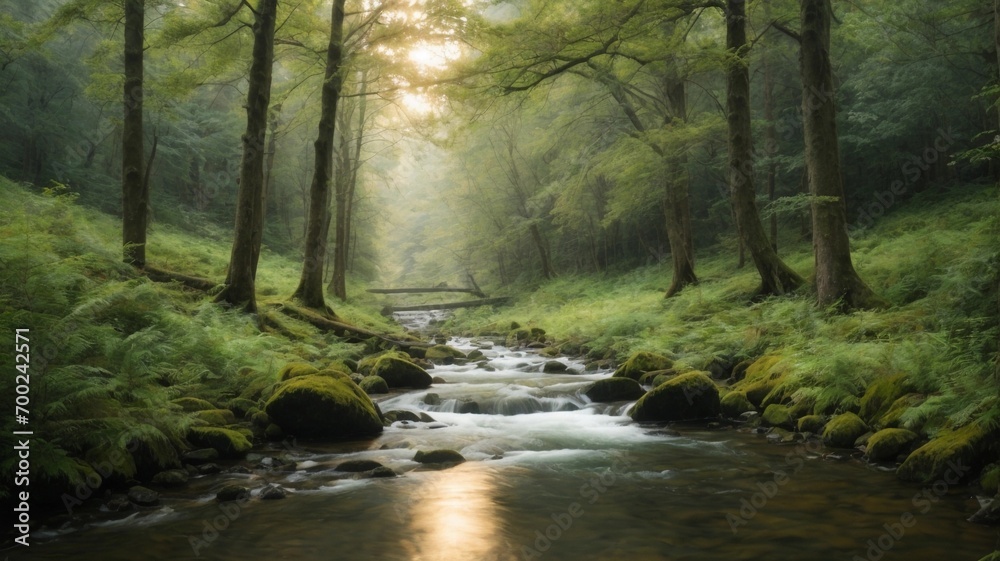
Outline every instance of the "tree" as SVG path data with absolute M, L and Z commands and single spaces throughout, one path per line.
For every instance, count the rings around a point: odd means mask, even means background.
M 254 17 L 253 34 L 254 38 L 247 92 L 247 127 L 242 139 L 242 147 L 234 238 L 229 267 L 224 288 L 216 298 L 216 302 L 224 302 L 233 306 L 243 306 L 248 313 L 256 313 L 255 279 L 263 228 L 263 164 L 271 86 L 275 25 L 278 0 L 261 0 L 253 12 Z
M 122 129 L 122 213 L 123 257 L 125 262 L 141 268 L 146 262 L 145 250 L 149 201 L 148 183 L 145 179 L 143 120 L 144 0 L 124 0 L 124 115 Z
M 300 299 L 308 308 L 325 309 L 323 290 L 323 266 L 326 249 L 326 238 L 329 226 L 329 198 L 337 107 L 343 80 L 341 69 L 343 58 L 343 29 L 345 16 L 344 5 L 346 0 L 335 0 L 333 4 L 330 37 L 327 51 L 325 77 L 322 88 L 321 113 L 318 127 L 319 131 L 314 145 L 315 151 L 313 176 L 311 184 L 303 267 L 299 284 L 293 296 Z M 338 212 L 343 207 L 338 200 Z
M 751 129 L 750 78 L 747 57 L 748 44 L 746 32 L 745 0 L 727 0 L 726 13 L 727 30 L 726 41 L 728 53 L 731 58 L 727 71 L 728 165 L 730 192 L 732 198 L 737 228 L 742 241 L 750 253 L 761 279 L 760 295 L 781 295 L 796 289 L 805 281 L 780 259 L 769 241 L 755 202 L 756 196 Z
M 830 51 L 830 22 L 832 14 L 829 0 L 801 0 L 801 69 L 806 160 L 811 198 L 817 298 L 821 306 L 838 305 L 845 310 L 878 306 L 882 303 L 855 271 L 852 261 L 847 227 L 846 208 L 840 162 Z

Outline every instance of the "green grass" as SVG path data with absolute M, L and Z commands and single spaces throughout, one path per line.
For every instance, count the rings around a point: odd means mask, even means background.
M 671 300 L 662 298 L 671 274 L 667 265 L 643 268 L 626 274 L 562 276 L 516 298 L 510 307 L 459 311 L 444 328 L 473 333 L 506 330 L 512 322 L 541 327 L 556 338 L 584 344 L 592 356 L 613 355 L 622 359 L 633 351 L 646 350 L 669 354 L 693 367 L 701 368 L 713 357 L 755 358 L 767 353 L 780 353 L 792 364 L 792 383 L 804 394 L 849 406 L 873 379 L 905 371 L 931 399 L 915 414 L 943 422 L 996 413 L 998 385 L 994 377 L 998 335 L 998 220 L 1000 208 L 995 187 L 969 186 L 945 192 L 926 192 L 852 240 L 855 267 L 874 290 L 892 303 L 890 309 L 842 314 L 818 308 L 808 288 L 795 295 L 752 302 L 751 296 L 759 281 L 751 265 L 737 271 L 735 254 L 718 252 L 699 255 L 697 270 L 701 282 Z M 782 258 L 807 279 L 812 275 L 813 259 L 810 245 L 803 243 L 782 246 Z
M 34 431 L 32 477 L 54 490 L 81 483 L 91 467 L 110 462 L 119 478 L 130 478 L 174 463 L 189 428 L 199 422 L 170 401 L 183 396 L 201 397 L 221 406 L 250 387 L 265 387 L 276 381 L 277 371 L 289 361 L 307 361 L 323 366 L 334 360 L 360 356 L 365 345 L 349 343 L 272 311 L 272 316 L 284 326 L 283 333 L 261 332 L 253 318 L 212 303 L 210 295 L 148 280 L 120 262 L 120 224 L 116 219 L 76 205 L 74 196 L 60 189 L 41 191 L 0 180 L 0 317 L 0 330 L 10 338 L 2 351 L 5 363 L 11 365 L 14 329 L 30 328 L 31 364 L 29 417 Z M 163 268 L 223 282 L 231 244 L 224 232 L 207 227 L 192 232 L 155 224 L 149 237 L 148 261 Z M 293 292 L 300 274 L 296 260 L 264 251 L 260 267 L 259 304 L 284 301 Z M 343 320 L 384 332 L 399 330 L 379 315 L 373 303 L 361 300 L 349 303 L 330 302 Z M 15 378 L 11 375 L 0 378 L 2 395 L 15 396 Z M 10 446 L 13 418 L 6 418 L 0 445 Z M 5 458 L 1 468 L 9 470 L 13 458 Z

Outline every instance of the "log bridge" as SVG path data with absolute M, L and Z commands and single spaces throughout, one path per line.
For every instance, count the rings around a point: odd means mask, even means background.
M 457 302 L 404 306 L 385 306 L 381 312 L 386 316 L 396 312 L 407 312 L 460 309 L 461 308 L 503 304 L 508 301 L 510 297 L 498 297 L 490 298 L 477 287 L 472 288 L 431 287 L 433 288 L 402 288 L 368 289 L 367 292 L 377 294 L 407 294 L 430 293 L 465 293 L 475 295 L 480 299 Z

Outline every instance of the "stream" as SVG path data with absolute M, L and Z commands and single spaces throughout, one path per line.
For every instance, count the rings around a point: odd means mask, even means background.
M 470 365 L 437 366 L 429 373 L 448 382 L 378 400 L 383 412 L 400 409 L 428 413 L 436 422 L 396 422 L 374 440 L 333 444 L 277 443 L 256 450 L 241 464 L 254 468 L 250 473 L 225 473 L 194 478 L 185 488 L 163 493 L 162 507 L 130 513 L 104 512 L 93 506 L 62 527 L 33 528 L 30 555 L 8 551 L 16 559 L 100 559 L 105 561 L 139 559 L 497 561 L 533 559 L 570 560 L 944 560 L 976 560 L 995 549 L 997 530 L 965 522 L 979 504 L 967 487 L 924 488 L 899 483 L 890 471 L 880 470 L 840 451 L 834 453 L 814 443 L 773 444 L 751 430 L 697 426 L 658 427 L 634 425 L 625 414 L 630 404 L 593 404 L 581 393 L 591 382 L 611 375 L 608 371 L 580 374 L 541 374 L 544 359 L 533 353 L 467 339 L 452 339 L 448 344 L 465 351 L 481 349 L 493 372 Z M 212 500 L 219 487 L 234 480 L 255 489 L 274 482 L 289 491 L 284 500 L 221 504 Z M 351 459 L 374 459 L 401 474 L 389 479 L 356 479 L 332 468 Z M 415 451 L 444 448 L 460 451 L 469 461 L 444 470 L 431 470 L 412 461 Z M 271 457 L 296 462 L 294 471 L 267 470 Z M 583 371 L 583 363 L 560 357 L 569 367 Z M 480 413 L 460 413 L 472 401 Z

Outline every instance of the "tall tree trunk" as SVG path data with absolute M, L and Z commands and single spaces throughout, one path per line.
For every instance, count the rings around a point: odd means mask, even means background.
M 315 150 L 313 179 L 311 185 L 304 260 L 301 278 L 293 297 L 300 299 L 305 306 L 317 309 L 326 309 L 323 291 L 323 266 L 326 249 L 326 235 L 329 229 L 329 198 L 337 107 L 343 79 L 341 74 L 344 13 L 345 0 L 335 0 L 333 4 L 331 30 L 327 54 L 325 78 L 322 90 L 321 111 L 317 139 L 314 144 Z M 337 196 L 338 229 L 343 205 Z
M 281 103 L 275 105 L 270 109 L 269 128 L 269 132 L 267 142 L 267 151 L 264 163 L 264 176 L 262 190 L 262 205 L 263 212 L 261 216 L 262 223 L 266 220 L 267 204 L 271 189 L 273 178 L 274 163 L 276 154 L 276 133 L 280 123 Z
M 148 214 L 148 191 L 144 186 L 143 97 L 144 0 L 125 0 L 124 51 L 124 111 L 122 141 L 122 168 L 123 258 L 125 262 L 141 268 L 146 262 L 145 250 Z
M 812 203 L 812 217 L 818 303 L 823 307 L 839 303 L 843 309 L 867 308 L 881 304 L 878 298 L 856 273 L 851 260 L 839 151 L 832 71 L 829 51 L 831 8 L 829 0 L 801 0 L 801 71 L 803 91 L 803 106 L 806 159 Z
M 337 220 L 335 230 L 334 265 L 330 288 L 335 297 L 343 301 L 347 299 L 346 282 L 349 249 L 351 240 L 351 224 L 353 212 L 354 194 L 356 190 L 359 169 L 367 116 L 367 73 L 362 71 L 359 83 L 358 124 L 354 131 L 353 155 L 344 154 L 347 165 L 341 168 L 342 172 L 349 170 L 349 176 L 342 182 L 338 182 L 337 199 Z
M 775 77 L 773 45 L 766 45 L 763 58 L 764 70 L 764 97 L 763 104 L 765 124 L 765 155 L 767 159 L 767 190 L 768 200 L 773 204 L 776 198 L 776 189 L 777 167 L 775 160 L 778 148 L 778 141 L 775 120 L 774 97 Z M 769 220 L 771 244 L 773 251 L 778 252 L 778 217 L 776 213 L 772 212 Z M 765 21 L 772 21 L 770 6 L 770 0 L 764 0 Z
M 278 0 L 260 0 L 254 13 L 255 21 L 253 28 L 254 41 L 248 82 L 247 115 L 247 127 L 242 139 L 242 153 L 233 246 L 225 286 L 215 300 L 235 306 L 243 306 L 246 312 L 256 313 L 255 288 L 255 276 L 262 235 L 262 215 L 263 167 L 268 112 L 270 97 L 276 12 Z
M 727 75 L 728 141 L 730 188 L 739 233 L 752 258 L 761 278 L 760 295 L 780 295 L 794 290 L 803 283 L 803 279 L 784 263 L 772 248 L 760 218 L 755 199 L 750 102 L 750 80 L 746 52 L 747 48 L 745 0 L 727 0 L 727 48 L 734 60 L 730 63 Z
M 674 296 L 687 286 L 698 282 L 695 272 L 695 268 L 689 188 L 690 180 L 687 157 L 685 153 L 666 158 L 670 169 L 675 170 L 673 177 L 669 178 L 666 184 L 665 205 L 665 223 L 673 270 L 672 281 L 665 294 L 667 298 Z M 675 66 L 671 64 L 665 79 L 665 94 L 672 113 L 667 125 L 676 124 L 683 125 L 687 119 L 686 89 L 684 80 L 677 74 Z
M 537 224 L 533 223 L 529 226 L 529 230 L 539 255 L 542 272 L 545 279 L 552 280 L 556 275 L 554 269 L 552 268 L 549 250 L 546 242 Z

